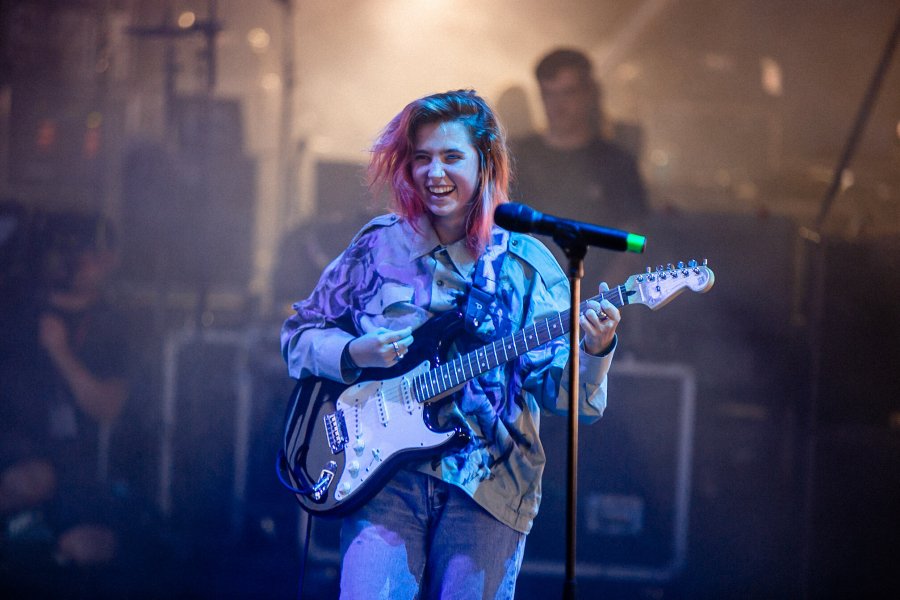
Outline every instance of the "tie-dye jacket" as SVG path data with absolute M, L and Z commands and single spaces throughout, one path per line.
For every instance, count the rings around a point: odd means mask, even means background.
M 355 337 L 380 326 L 397 330 L 409 325 L 415 329 L 436 314 L 451 309 L 474 275 L 476 262 L 462 242 L 443 247 L 427 220 L 420 223 L 421 234 L 394 214 L 376 218 L 360 231 L 345 251 L 325 271 L 310 297 L 293 305 L 297 313 L 285 322 L 281 335 L 282 350 L 291 376 L 300 378 L 312 375 L 350 384 L 359 373 L 342 371 L 340 358 L 345 345 Z M 541 409 L 564 414 L 569 399 L 567 390 L 569 345 L 565 335 L 469 381 L 448 406 L 465 419 L 472 437 L 465 449 L 411 467 L 461 487 L 487 511 L 512 528 L 527 534 L 538 511 L 545 454 L 538 435 Z M 496 284 L 493 320 L 454 342 L 460 351 L 467 351 L 569 307 L 569 282 L 549 250 L 535 238 L 494 228 L 494 243 L 509 249 Z M 580 351 L 580 414 L 587 423 L 600 417 L 606 405 L 606 377 L 613 353 L 598 358 Z M 489 246 L 487 253 L 498 250 Z

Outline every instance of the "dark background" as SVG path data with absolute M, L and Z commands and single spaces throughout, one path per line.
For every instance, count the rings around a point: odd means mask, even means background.
M 116 450 L 120 472 L 129 474 L 154 525 L 138 543 L 140 569 L 70 574 L 73 597 L 294 597 L 298 575 L 298 509 L 273 474 L 289 381 L 279 354 L 278 331 L 292 301 L 305 297 L 323 268 L 378 206 L 362 186 L 366 146 L 378 130 L 409 99 L 435 90 L 475 86 L 494 102 L 514 132 L 542 126 L 530 69 L 546 48 L 578 44 L 596 60 L 612 130 L 638 154 L 654 212 L 641 227 L 649 242 L 645 256 L 612 257 L 592 249 L 588 259 L 608 261 L 610 284 L 656 264 L 707 258 L 717 283 L 705 297 L 689 293 L 657 312 L 627 308 L 616 359 L 658 375 L 674 364 L 683 377 L 612 375 L 608 418 L 582 431 L 579 557 L 584 598 L 826 598 L 897 597 L 900 550 L 900 404 L 897 399 L 900 277 L 900 71 L 895 57 L 843 184 L 813 244 L 799 233 L 814 221 L 897 12 L 896 2 L 737 0 L 590 2 L 404 3 L 345 0 L 327 3 L 2 0 L 0 22 L 0 164 L 2 293 L 27 294 L 52 240 L 49 217 L 98 212 L 109 215 L 119 229 L 123 262 L 110 291 L 117 306 L 129 314 L 135 347 L 131 396 Z M 517 598 L 553 597 L 561 591 L 565 431 L 563 419 L 546 419 L 544 428 L 549 460 L 544 505 L 529 543 Z M 335 524 L 315 524 L 307 596 L 336 597 Z M 609 494 L 637 499 L 644 508 L 642 526 L 628 535 L 604 528 Z M 502 102 L 514 88 L 525 94 L 525 105 Z M 176 20 L 191 10 L 195 24 L 178 27 Z M 678 457 L 687 460 L 686 478 L 677 478 Z

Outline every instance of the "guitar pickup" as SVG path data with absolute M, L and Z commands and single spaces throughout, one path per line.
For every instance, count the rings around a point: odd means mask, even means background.
M 402 401 L 405 409 L 408 414 L 412 414 L 415 408 L 415 404 L 413 399 L 411 386 L 409 378 L 403 377 L 401 384 L 401 391 Z
M 346 446 L 349 442 L 349 437 L 342 409 L 333 413 L 325 414 L 323 417 L 325 431 L 332 454 L 337 454 L 343 451 Z
M 387 402 L 381 389 L 379 389 L 377 393 L 375 401 L 378 411 L 379 419 L 382 425 L 387 426 L 390 419 L 387 406 Z

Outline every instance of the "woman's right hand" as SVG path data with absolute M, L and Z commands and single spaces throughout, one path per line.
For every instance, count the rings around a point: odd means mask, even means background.
M 401 360 L 413 343 L 412 328 L 408 327 L 401 330 L 392 330 L 384 328 L 379 328 L 363 335 L 351 341 L 349 345 L 349 353 L 354 362 L 361 368 L 380 368 L 391 367 Z

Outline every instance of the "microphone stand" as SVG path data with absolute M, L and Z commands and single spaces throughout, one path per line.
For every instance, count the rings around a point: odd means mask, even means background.
M 644 236 L 543 215 L 524 205 L 512 203 L 498 206 L 495 212 L 495 219 L 498 225 L 513 231 L 550 235 L 568 257 L 568 275 L 571 293 L 569 337 L 570 341 L 569 372 L 568 434 L 567 455 L 566 560 L 564 595 L 565 600 L 574 600 L 577 594 L 575 577 L 576 557 L 578 444 L 579 393 L 580 385 L 579 379 L 580 361 L 579 347 L 580 299 L 581 293 L 580 284 L 584 274 L 583 264 L 589 243 L 612 250 L 642 252 L 645 244 Z
M 568 276 L 570 283 L 571 298 L 569 315 L 570 319 L 569 394 L 568 420 L 567 469 L 566 540 L 566 557 L 565 576 L 563 596 L 564 600 L 574 600 L 577 596 L 577 586 L 575 573 L 576 559 L 577 497 L 578 450 L 578 427 L 579 409 L 578 398 L 580 385 L 579 376 L 580 361 L 579 342 L 581 281 L 584 275 L 584 261 L 587 251 L 587 246 L 573 230 L 561 229 L 554 234 L 553 239 L 562 249 L 568 258 Z

